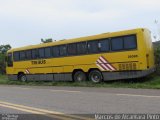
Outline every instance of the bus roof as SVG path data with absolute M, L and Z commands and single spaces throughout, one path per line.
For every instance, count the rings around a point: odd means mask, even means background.
M 138 29 L 127 30 L 115 32 L 109 32 L 96 35 L 89 36 L 77 38 L 69 39 L 60 40 L 52 42 L 46 43 L 42 43 L 35 45 L 31 45 L 23 47 L 15 48 L 12 49 L 7 52 L 18 51 L 37 48 L 47 47 L 56 45 L 61 45 L 69 43 L 79 42 L 93 40 L 106 38 L 111 37 L 121 36 L 129 34 L 135 34 L 143 30 L 149 30 L 145 28 L 136 28 Z

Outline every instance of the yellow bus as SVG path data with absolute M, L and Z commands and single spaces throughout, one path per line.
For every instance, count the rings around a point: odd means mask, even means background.
M 7 52 L 7 66 L 6 70 L 9 78 L 15 80 L 28 81 L 26 80 L 53 81 L 82 81 L 89 80 L 95 82 L 95 83 L 103 81 L 123 79 L 127 79 L 138 78 L 143 77 L 152 73 L 155 69 L 153 48 L 150 33 L 150 31 L 144 28 L 139 28 L 135 29 L 116 32 L 106 33 L 101 34 L 97 35 L 78 38 L 73 39 L 54 41 L 56 42 L 44 43 L 18 48 L 12 49 Z

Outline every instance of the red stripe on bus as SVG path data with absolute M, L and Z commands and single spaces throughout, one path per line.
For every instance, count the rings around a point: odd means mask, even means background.
M 102 56 L 101 56 L 108 64 L 109 62 L 109 61 L 105 58 Z M 114 71 L 115 70 L 117 69 L 111 64 L 109 64 L 112 68 L 113 66 Z
M 104 62 L 100 59 L 99 59 L 106 68 L 108 69 L 106 70 L 110 70 L 110 68 L 107 68 L 109 67 L 105 64 L 103 64 Z

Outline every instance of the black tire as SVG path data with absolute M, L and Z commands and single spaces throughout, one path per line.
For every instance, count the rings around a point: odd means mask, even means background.
M 25 74 L 20 74 L 18 77 L 19 80 L 23 82 L 27 82 L 27 78 Z
M 102 82 L 103 78 L 103 77 L 102 73 L 98 70 L 92 70 L 89 74 L 89 80 L 95 83 L 97 83 Z
M 82 71 L 77 71 L 74 75 L 73 77 L 74 81 L 79 82 L 86 81 L 86 74 Z

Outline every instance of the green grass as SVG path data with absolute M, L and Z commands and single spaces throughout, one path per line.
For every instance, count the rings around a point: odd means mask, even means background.
M 0 75 L 0 84 L 3 85 L 27 85 L 32 86 L 30 85 L 35 86 L 71 86 L 88 87 L 99 87 L 112 88 L 110 87 L 115 88 L 138 88 L 155 89 L 160 89 L 160 76 L 156 75 L 157 74 L 153 74 L 149 76 L 144 78 L 138 79 L 128 80 L 124 80 L 112 81 L 104 82 L 96 84 L 89 81 L 83 82 L 24 82 L 8 80 L 8 78 L 4 75 Z

